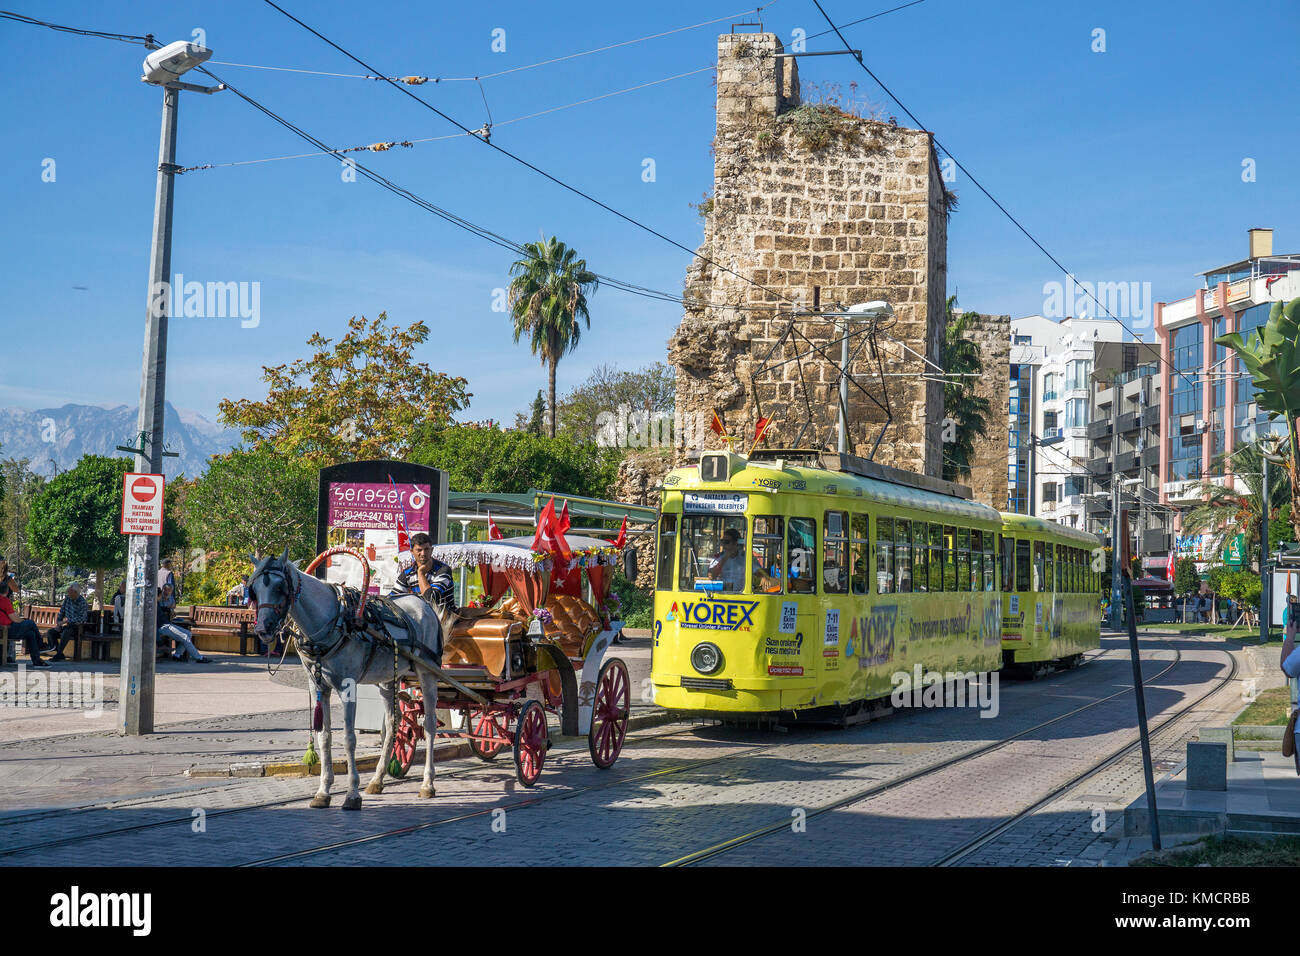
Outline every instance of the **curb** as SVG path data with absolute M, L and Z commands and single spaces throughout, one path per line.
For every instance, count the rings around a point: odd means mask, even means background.
M 192 766 L 184 774 L 192 778 L 254 777 L 305 777 L 319 775 L 321 764 L 305 765 L 300 760 L 295 762 L 252 762 L 210 767 Z M 472 752 L 467 741 L 446 741 L 435 745 L 434 762 L 438 763 L 470 756 Z M 629 716 L 627 730 L 631 731 L 677 722 L 666 710 Z M 379 754 L 373 753 L 355 758 L 358 773 L 373 772 L 378 764 Z M 334 774 L 347 773 L 347 759 L 333 760 Z M 412 761 L 412 768 L 425 758 L 425 747 L 419 746 Z M 555 733 L 554 740 L 580 740 L 584 737 L 567 737 Z

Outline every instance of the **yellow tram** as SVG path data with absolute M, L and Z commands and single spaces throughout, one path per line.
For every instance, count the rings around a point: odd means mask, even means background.
M 729 452 L 705 452 L 698 467 L 676 468 L 665 477 L 656 551 L 652 678 L 656 703 L 672 711 L 713 716 L 825 711 L 842 717 L 875 699 L 890 697 L 900 672 L 989 672 L 1002 666 L 1001 604 L 997 568 L 1002 517 L 996 510 L 960 497 L 952 484 L 890 469 L 844 455 L 764 451 L 749 457 Z
M 1004 664 L 1037 669 L 1049 663 L 1068 666 L 1076 665 L 1085 651 L 1100 647 L 1099 614 L 1099 572 L 1094 570 L 1100 542 L 1096 536 L 1043 519 L 1020 514 L 1002 514 L 1001 589 L 1003 596 L 1002 641 Z

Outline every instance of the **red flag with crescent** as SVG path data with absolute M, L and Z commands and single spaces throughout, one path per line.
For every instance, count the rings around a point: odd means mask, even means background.
M 626 546 L 627 534 L 627 518 L 625 514 L 622 521 L 618 536 L 610 542 L 617 548 L 621 549 Z
M 501 540 L 504 536 L 499 528 L 493 520 L 488 511 L 488 534 L 489 540 Z
M 769 415 L 759 419 L 755 426 L 754 444 L 757 445 L 762 439 L 773 420 L 773 415 Z
M 715 408 L 710 426 L 711 430 L 720 436 L 726 438 L 725 425 Z

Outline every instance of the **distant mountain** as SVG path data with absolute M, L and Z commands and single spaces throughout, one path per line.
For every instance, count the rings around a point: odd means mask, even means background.
M 73 467 L 85 453 L 126 458 L 115 446 L 135 446 L 137 408 L 125 405 L 101 406 L 68 404 L 59 408 L 34 409 L 0 408 L 0 458 L 29 458 L 33 470 L 48 477 L 54 473 L 51 458 L 60 471 Z M 210 456 L 226 452 L 239 441 L 238 432 L 221 427 L 192 410 L 179 410 L 169 403 L 165 405 L 164 441 L 166 450 L 179 454 L 177 458 L 164 458 L 163 473 L 170 479 L 182 473 L 191 478 L 203 474 Z

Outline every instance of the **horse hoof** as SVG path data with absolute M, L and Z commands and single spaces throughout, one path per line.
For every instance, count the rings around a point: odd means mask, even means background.
M 374 795 L 377 794 L 382 794 L 384 788 L 382 783 L 378 782 L 371 782 L 365 789 L 365 793 Z
M 346 811 L 352 811 L 361 810 L 362 802 L 360 795 L 357 795 L 346 798 L 341 808 Z
M 330 796 L 327 794 L 317 794 L 312 799 L 309 806 L 314 809 L 327 808 L 330 804 Z
M 430 786 L 431 787 L 421 787 L 418 794 L 420 798 L 424 798 L 426 799 L 435 797 L 436 792 L 434 788 Z

